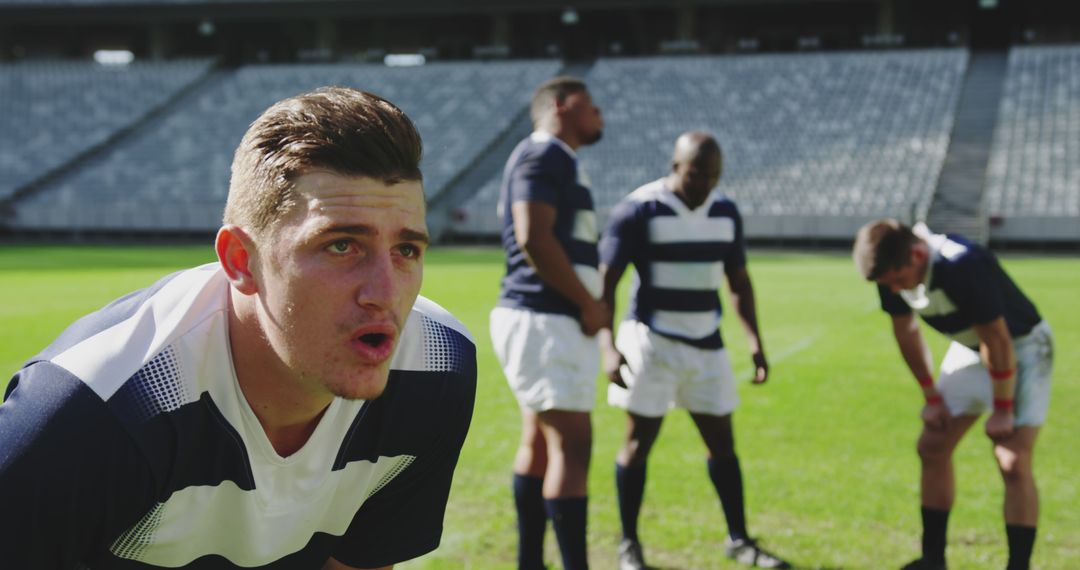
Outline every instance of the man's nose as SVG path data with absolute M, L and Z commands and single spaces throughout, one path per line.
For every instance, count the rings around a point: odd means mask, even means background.
M 384 309 L 391 307 L 395 290 L 394 269 L 392 257 L 388 252 L 370 256 L 367 263 L 361 265 L 357 270 L 358 274 L 357 303 L 362 306 Z

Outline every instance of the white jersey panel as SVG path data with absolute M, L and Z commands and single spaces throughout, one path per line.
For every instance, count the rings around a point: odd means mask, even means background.
M 654 314 L 652 328 L 658 332 L 671 334 L 692 336 L 698 338 L 705 337 L 714 333 L 717 329 L 719 320 L 715 311 L 699 311 L 692 312 L 657 310 Z
M 104 400 L 108 400 L 128 379 L 179 337 L 225 308 L 223 302 L 228 283 L 218 265 L 213 263 L 180 273 L 159 290 L 130 317 L 71 347 L 53 358 L 53 362 L 80 378 Z M 126 339 L 123 343 L 116 342 L 118 338 Z
M 707 205 L 692 212 L 679 216 L 666 216 L 652 218 L 649 222 L 650 242 L 658 244 L 693 242 L 714 242 L 729 243 L 735 241 L 735 228 L 734 221 L 729 218 L 711 218 L 693 214 L 707 211 Z
M 662 288 L 691 290 L 716 289 L 721 286 L 723 279 L 723 262 L 651 262 L 651 266 L 653 286 Z

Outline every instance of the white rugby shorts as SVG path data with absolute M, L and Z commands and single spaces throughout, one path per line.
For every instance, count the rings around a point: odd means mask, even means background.
M 1028 334 L 1013 340 L 1017 363 L 1015 402 L 1015 426 L 1041 426 L 1045 421 L 1049 405 L 1053 354 L 1053 335 L 1048 324 L 1043 320 Z M 942 395 L 951 415 L 979 415 L 992 408 L 993 394 L 992 380 L 981 359 L 979 352 L 959 343 L 952 342 L 943 360 L 937 388 Z
M 578 320 L 566 315 L 542 313 L 506 307 L 497 307 L 490 313 L 490 331 L 495 351 L 511 389 L 521 406 L 537 412 L 549 410 L 580 411 L 588 412 L 593 408 L 600 360 L 598 343 L 595 337 L 587 337 L 582 333 Z
M 691 412 L 721 416 L 729 414 L 737 407 L 739 402 L 728 354 L 725 349 L 701 349 L 655 333 L 640 321 L 626 320 L 619 325 L 616 346 L 626 359 L 627 365 L 622 368 L 622 377 L 629 388 L 624 388 L 611 384 L 608 390 L 608 403 L 645 417 L 662 417 L 670 408 L 679 407 Z

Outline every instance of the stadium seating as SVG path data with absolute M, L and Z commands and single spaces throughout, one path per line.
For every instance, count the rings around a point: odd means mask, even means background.
M 119 67 L 107 67 L 87 62 L 45 62 L 0 64 L 0 100 L 3 104 L 0 124 L 0 200 L 11 196 L 14 192 L 66 163 L 87 150 L 106 141 L 120 130 L 133 124 L 166 101 L 209 69 L 212 60 L 188 60 L 163 63 L 140 63 Z
M 667 172 L 672 145 L 678 134 L 691 128 L 715 132 L 726 152 L 721 190 L 738 201 L 744 214 L 762 221 L 749 229 L 775 235 L 849 236 L 863 219 L 889 214 L 907 219 L 931 199 L 947 148 L 959 89 L 968 56 L 960 49 L 879 52 L 601 59 L 586 76 L 595 100 L 603 109 L 606 125 L 604 140 L 580 153 L 582 168 L 590 175 L 600 217 L 617 201 L 638 186 Z M 488 233 L 499 224 L 492 220 L 499 183 L 492 180 L 464 208 L 466 221 L 454 229 L 460 233 Z
M 1009 69 L 994 138 L 994 144 L 987 176 L 986 210 L 1001 224 L 992 230 L 992 236 L 1019 239 L 1026 237 L 1033 239 L 1064 237 L 1074 239 L 1080 238 L 1080 100 L 1080 46 L 1014 47 L 1009 56 Z
M 232 154 L 249 124 L 267 107 L 278 100 L 324 85 L 349 85 L 380 94 L 402 107 L 414 119 L 425 141 L 425 187 L 429 198 L 439 193 L 457 174 L 466 168 L 527 104 L 532 87 L 559 70 L 558 61 L 541 61 L 437 63 L 404 69 L 360 64 L 255 65 L 222 74 L 160 117 L 76 172 L 17 205 L 20 227 L 57 228 L 200 230 L 217 228 L 227 191 Z

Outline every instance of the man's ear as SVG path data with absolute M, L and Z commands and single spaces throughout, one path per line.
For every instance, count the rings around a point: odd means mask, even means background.
M 236 290 L 245 295 L 252 295 L 258 292 L 258 286 L 252 272 L 253 259 L 255 253 L 254 242 L 242 228 L 234 225 L 225 225 L 219 229 L 216 237 L 215 248 L 220 263 L 228 279 Z
M 929 250 L 924 244 L 918 243 L 912 246 L 910 254 L 910 263 L 918 267 L 924 265 L 929 258 Z

